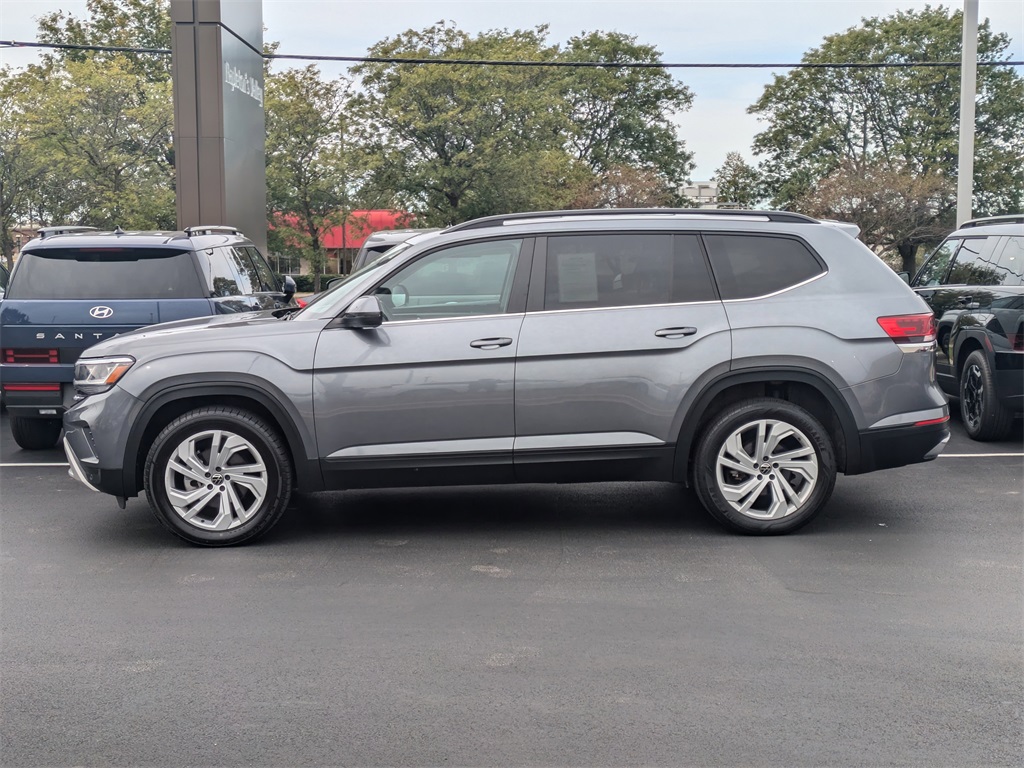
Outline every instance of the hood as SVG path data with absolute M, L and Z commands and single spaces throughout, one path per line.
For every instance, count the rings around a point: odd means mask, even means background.
M 217 350 L 239 350 L 251 347 L 256 341 L 266 342 L 267 338 L 294 332 L 300 324 L 293 324 L 275 316 L 271 310 L 252 313 L 210 316 L 153 325 L 103 341 L 89 348 L 86 356 L 90 358 L 115 355 L 130 355 L 140 361 L 155 356 L 171 353 Z M 310 324 L 302 324 L 302 329 L 308 329 Z

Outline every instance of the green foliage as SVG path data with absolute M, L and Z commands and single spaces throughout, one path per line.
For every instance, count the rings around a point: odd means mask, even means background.
M 39 31 L 38 37 L 41 42 L 170 49 L 172 33 L 168 0 L 87 0 L 87 18 L 79 18 L 60 10 L 42 16 L 38 19 Z M 68 50 L 56 50 L 43 58 L 48 66 L 59 67 L 68 62 L 107 61 L 116 56 L 126 63 L 128 70 L 150 82 L 169 81 L 171 74 L 170 56 L 135 53 L 111 53 Z
M 661 194 L 678 187 L 692 167 L 691 157 L 675 134 L 670 114 L 688 108 L 693 96 L 661 69 L 576 69 L 494 66 L 421 66 L 373 62 L 357 66 L 365 90 L 358 100 L 368 143 L 380 159 L 375 183 L 395 190 L 405 207 L 424 212 L 424 224 L 442 226 L 489 214 L 565 206 L 606 183 L 605 174 L 627 168 L 658 177 Z M 548 44 L 545 26 L 530 30 L 493 30 L 472 36 L 445 22 L 420 31 L 409 31 L 373 46 L 370 56 L 389 57 L 535 61 L 657 61 L 658 51 L 623 34 L 597 32 L 572 39 L 564 50 Z
M 407 207 L 424 211 L 424 224 L 443 226 L 484 214 L 555 202 L 559 178 L 569 172 L 569 159 L 561 150 L 560 135 L 566 124 L 564 112 L 559 112 L 557 82 L 542 68 L 459 66 L 429 66 L 369 63 L 354 68 L 361 77 L 364 91 L 357 103 L 364 118 L 365 139 L 382 161 L 377 171 L 377 184 L 394 189 Z M 556 51 L 545 44 L 546 29 L 485 32 L 473 37 L 443 22 L 422 31 L 409 31 L 374 45 L 369 54 L 376 57 L 542 60 L 552 58 Z
M 0 252 L 10 269 L 13 265 L 14 242 L 12 230 L 25 216 L 29 206 L 32 190 L 38 186 L 42 169 L 33 147 L 30 133 L 26 125 L 21 95 L 27 83 L 25 78 L 12 77 L 6 70 L 0 69 Z
M 680 189 L 693 169 L 692 155 L 678 136 L 671 118 L 692 106 L 693 96 L 688 87 L 676 83 L 667 69 L 653 68 L 588 68 L 560 70 L 569 119 L 567 146 L 571 154 L 597 174 L 625 168 L 651 172 L 661 179 L 665 191 Z M 626 62 L 657 63 L 662 55 L 654 46 L 638 44 L 635 37 L 616 32 L 593 32 L 571 38 L 565 48 L 557 57 L 560 61 L 621 63 Z
M 717 182 L 717 198 L 720 203 L 734 203 L 744 208 L 756 208 L 763 202 L 766 196 L 763 180 L 757 169 L 745 162 L 739 152 L 729 152 L 722 166 L 718 168 L 712 178 Z
M 119 56 L 103 60 L 66 61 L 59 67 L 51 67 L 32 89 L 24 89 L 24 117 L 38 161 L 43 168 L 43 178 L 31 198 L 41 221 L 60 223 L 72 222 L 102 227 L 174 228 L 175 218 L 173 187 L 173 167 L 170 151 L 173 113 L 170 82 L 141 82 L 129 63 Z
M 919 68 L 873 69 L 802 69 L 776 77 L 749 111 L 760 116 L 768 127 L 755 138 L 754 149 L 765 158 L 761 166 L 776 206 L 796 206 L 823 179 L 850 162 L 861 167 L 886 167 L 916 175 L 956 177 L 959 121 L 959 68 Z M 1024 130 L 1024 80 L 1009 67 L 979 66 L 978 81 L 974 210 L 979 214 L 1014 212 L 1024 208 Z M 963 14 L 940 7 L 926 7 L 919 11 L 902 11 L 888 17 L 865 19 L 861 26 L 827 37 L 822 45 L 805 54 L 803 62 L 882 62 L 959 61 Z M 982 61 L 1001 61 L 1010 42 L 1005 35 L 992 33 L 986 20 L 979 25 L 978 58 Z M 932 207 L 932 218 L 951 227 L 954 203 L 950 184 L 949 193 Z
M 266 82 L 267 137 L 266 141 L 268 204 L 273 223 L 269 242 L 281 250 L 300 251 L 309 262 L 314 274 L 322 271 L 325 262 L 324 237 L 327 232 L 347 219 L 360 200 L 359 189 L 364 182 L 369 160 L 351 135 L 349 115 L 350 105 L 349 85 L 343 80 L 324 81 L 314 65 L 301 69 L 290 69 L 270 76 Z

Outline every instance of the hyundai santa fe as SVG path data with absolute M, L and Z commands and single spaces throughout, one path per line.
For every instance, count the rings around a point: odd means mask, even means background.
M 410 239 L 312 301 L 307 307 L 167 323 L 99 343 L 79 359 L 74 378 L 79 400 L 64 416 L 64 443 L 73 476 L 120 502 L 144 492 L 160 523 L 186 541 L 212 546 L 240 543 L 265 533 L 284 514 L 293 491 L 463 484 L 653 480 L 691 484 L 707 511 L 729 529 L 750 534 L 788 533 L 813 519 L 830 497 L 838 472 L 851 475 L 934 459 L 949 439 L 947 402 L 934 378 L 934 316 L 922 299 L 845 228 L 789 212 L 652 210 L 535 212 L 485 218 Z

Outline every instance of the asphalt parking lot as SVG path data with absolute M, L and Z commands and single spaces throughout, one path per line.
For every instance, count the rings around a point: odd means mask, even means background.
M 4 766 L 597 765 L 822 766 L 826 765 L 1017 766 L 1024 762 L 1024 437 L 1019 426 L 1010 441 L 971 443 L 957 422 L 945 455 L 932 463 L 840 480 L 828 509 L 801 533 L 781 538 L 747 538 L 722 533 L 684 490 L 665 484 L 542 486 L 351 492 L 297 498 L 280 526 L 256 544 L 227 550 L 192 548 L 163 531 L 141 498 L 130 500 L 126 511 L 68 478 L 61 452 L 25 453 L 13 446 L 5 414 L 0 420 L 0 761 Z

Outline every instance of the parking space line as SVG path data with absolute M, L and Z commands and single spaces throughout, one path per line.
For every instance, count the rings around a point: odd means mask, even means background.
M 940 454 L 939 458 L 975 458 L 986 457 L 990 458 L 1005 457 L 1024 457 L 1024 453 L 1020 452 L 1015 452 L 1011 453 L 973 453 L 951 454 Z
M 0 468 L 11 467 L 67 467 L 70 465 L 66 462 L 49 462 L 47 463 L 0 463 Z

